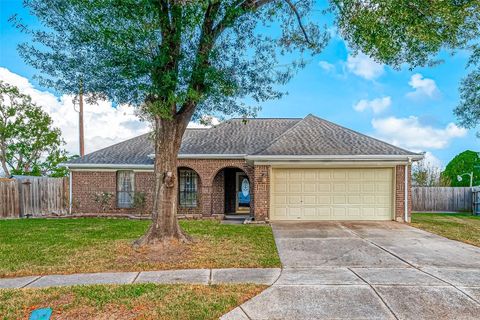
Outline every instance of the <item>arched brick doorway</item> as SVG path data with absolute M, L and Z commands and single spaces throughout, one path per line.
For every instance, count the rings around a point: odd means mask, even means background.
M 212 212 L 215 214 L 242 214 L 244 215 L 253 213 L 253 191 L 252 180 L 248 173 L 237 167 L 226 167 L 219 170 L 214 177 L 212 183 Z

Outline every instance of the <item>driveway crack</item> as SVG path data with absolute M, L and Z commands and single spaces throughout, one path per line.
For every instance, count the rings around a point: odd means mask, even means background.
M 374 291 L 377 296 L 382 302 L 385 306 L 395 318 L 396 319 L 398 320 L 399 318 L 398 317 L 391 308 L 381 296 L 373 286 L 362 277 L 350 268 L 347 268 L 348 270 L 354 274 L 360 279 L 364 282 Z

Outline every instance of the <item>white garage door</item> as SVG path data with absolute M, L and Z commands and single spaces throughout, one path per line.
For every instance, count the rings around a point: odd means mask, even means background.
M 393 168 L 360 168 L 310 169 L 279 169 L 272 169 L 271 220 L 392 220 L 393 214 Z

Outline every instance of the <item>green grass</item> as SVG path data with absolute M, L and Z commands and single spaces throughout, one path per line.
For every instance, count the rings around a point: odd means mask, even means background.
M 279 267 L 280 263 L 270 226 L 248 225 L 223 225 L 216 221 L 181 221 L 181 227 L 194 238 L 194 244 L 172 246 L 165 249 L 150 249 L 133 250 L 131 243 L 143 234 L 150 222 L 124 219 L 86 218 L 83 219 L 39 219 L 5 220 L 0 221 L 0 277 L 39 274 L 112 271 L 133 271 L 184 268 L 272 267 Z
M 451 239 L 460 241 L 474 245 L 480 246 L 480 216 L 476 216 L 466 213 L 412 213 L 412 225 L 416 227 L 445 237 Z
M 80 319 L 84 320 L 95 319 L 215 319 L 264 290 L 265 286 L 248 284 L 230 285 L 167 285 L 145 284 L 135 284 L 131 285 L 103 285 L 64 287 L 55 287 L 43 289 L 16 289 L 0 290 L 0 319 L 27 319 L 32 310 L 39 308 L 51 307 L 53 311 L 53 319 Z

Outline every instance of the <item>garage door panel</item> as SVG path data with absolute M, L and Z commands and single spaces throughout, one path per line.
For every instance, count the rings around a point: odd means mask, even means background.
M 306 205 L 316 205 L 317 203 L 316 199 L 317 200 L 315 195 L 305 195 L 303 198 L 303 204 Z
M 318 183 L 316 184 L 317 188 L 317 192 L 327 192 L 327 193 L 331 192 L 331 187 L 333 186 L 329 183 Z
M 302 183 L 290 183 L 288 187 L 288 191 L 291 193 L 299 193 L 303 191 L 302 188 Z
M 274 184 L 274 190 L 272 190 L 276 193 L 285 193 L 289 190 L 287 190 L 287 186 L 286 182 L 276 181 Z
M 287 198 L 287 204 L 292 205 L 297 205 L 301 204 L 302 200 L 302 196 L 300 194 L 298 195 L 289 195 Z
M 311 192 L 314 193 L 316 192 L 316 186 L 315 182 L 305 182 L 303 186 L 303 191 L 307 193 Z
M 333 171 L 333 180 L 338 180 L 345 181 L 347 176 L 347 172 L 346 170 L 338 169 Z
M 384 206 L 387 207 L 390 203 L 391 200 L 389 196 L 376 196 L 375 199 L 375 204 L 380 206 Z
M 351 195 L 353 196 L 348 196 L 348 204 L 351 205 L 361 205 L 362 203 L 362 196 L 360 195 Z
M 273 169 L 272 176 L 272 204 L 271 220 L 391 220 L 393 211 L 393 168 L 342 168 L 340 169 Z
M 349 183 L 347 186 L 347 191 L 350 193 L 360 193 L 361 191 L 361 183 Z
M 363 196 L 363 200 L 362 202 L 366 205 L 374 205 L 375 203 L 375 196 L 373 195 L 365 195 Z
M 287 214 L 290 218 L 291 217 L 297 218 L 302 216 L 302 211 L 303 213 L 302 206 L 292 206 L 287 208 Z
M 316 199 L 318 205 L 331 205 L 332 203 L 332 197 L 329 195 L 319 195 L 321 196 L 317 196 Z
M 347 208 L 343 207 L 336 206 L 332 208 L 332 215 L 336 218 L 344 218 L 346 215 L 346 209 Z
M 374 193 L 375 191 L 375 183 L 373 182 L 366 182 L 362 184 L 362 193 Z
M 304 206 L 303 211 L 304 216 L 307 217 L 315 217 L 316 215 L 316 207 L 314 206 Z
M 275 195 L 274 198 L 274 203 L 277 205 L 286 205 L 287 203 L 287 196 L 285 195 Z
M 349 218 L 354 219 L 359 218 L 361 217 L 361 213 L 362 211 L 360 207 L 347 207 L 346 209 L 347 215 Z
M 317 207 L 316 210 L 317 216 L 320 218 L 329 219 L 331 215 L 331 206 L 327 207 L 319 206 L 321 207 Z
M 317 171 L 316 174 L 318 180 L 329 181 L 331 180 L 331 177 L 332 171 L 328 169 L 324 169 L 324 170 Z
M 333 198 L 333 204 L 336 205 L 342 205 L 346 204 L 346 196 L 344 195 L 334 195 Z
M 378 192 L 385 193 L 389 193 L 391 188 L 390 184 L 387 182 L 377 182 L 375 185 L 375 191 Z

